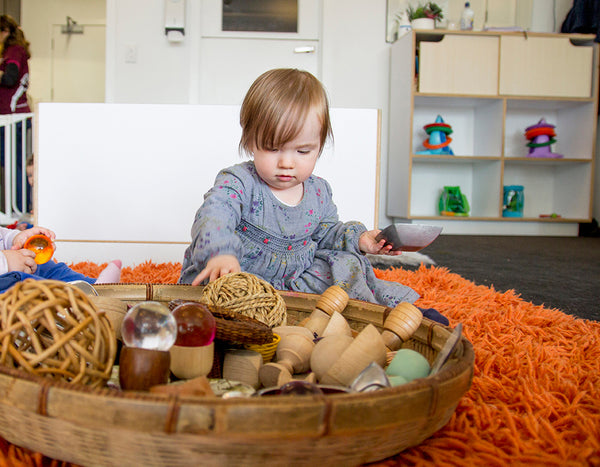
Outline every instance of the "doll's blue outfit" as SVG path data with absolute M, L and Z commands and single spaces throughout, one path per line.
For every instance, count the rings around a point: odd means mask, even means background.
M 259 176 L 251 160 L 223 170 L 218 174 L 214 185 L 205 195 L 204 202 L 197 212 L 191 231 L 192 242 L 185 251 L 179 283 L 190 283 L 204 268 L 209 259 L 218 255 L 231 254 L 239 259 L 242 271 L 254 274 L 272 284 L 276 289 L 321 294 L 331 285 L 339 285 L 353 298 L 393 307 L 401 301 L 413 302 L 419 298 L 418 293 L 405 285 L 376 278 L 370 262 L 359 250 L 358 239 L 367 228 L 359 222 L 340 223 L 329 183 L 313 174 L 304 183 L 304 196 L 297 206 L 288 206 L 277 199 L 268 186 Z

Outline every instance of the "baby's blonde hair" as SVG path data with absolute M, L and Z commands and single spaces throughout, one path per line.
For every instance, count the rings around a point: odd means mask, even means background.
M 329 113 L 328 99 L 324 88 L 317 78 L 308 72 L 295 69 L 274 69 L 264 73 L 255 80 L 245 96 L 240 113 L 240 122 L 242 129 L 242 135 L 239 147 L 241 152 L 251 154 L 252 148 L 263 149 L 271 149 L 280 147 L 295 138 L 300 132 L 310 111 L 316 110 L 321 126 L 319 155 L 322 150 L 327 139 L 333 138 Z

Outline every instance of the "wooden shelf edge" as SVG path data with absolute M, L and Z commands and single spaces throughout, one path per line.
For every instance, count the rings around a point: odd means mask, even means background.
M 548 164 L 549 163 L 591 163 L 593 159 L 571 158 L 546 158 L 524 157 L 504 157 L 504 162 L 530 162 L 534 164 L 544 163 Z
M 504 217 L 500 216 L 494 217 L 470 216 L 412 216 L 410 215 L 405 218 L 413 220 L 448 221 L 464 221 L 471 220 L 469 221 L 508 222 L 524 222 L 565 223 L 587 223 L 591 222 L 591 219 L 583 218 L 563 218 L 561 217 L 557 218 L 523 217 Z
M 418 91 L 414 92 L 414 97 L 456 98 L 480 100 L 486 100 L 527 101 L 538 101 L 542 102 L 547 101 L 565 102 L 584 103 L 595 102 L 595 97 L 561 96 L 521 95 L 499 94 L 476 94 L 454 93 L 445 93 L 423 92 Z
M 470 161 L 499 161 L 503 158 L 500 156 L 477 156 L 455 155 L 454 156 L 448 155 L 426 155 L 412 154 L 411 157 L 415 160 L 427 161 L 444 160 Z

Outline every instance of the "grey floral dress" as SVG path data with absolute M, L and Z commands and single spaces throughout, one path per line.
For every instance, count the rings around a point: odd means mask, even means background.
M 190 283 L 204 268 L 208 260 L 217 255 L 230 254 L 238 257 L 242 271 L 251 273 L 269 282 L 277 289 L 322 294 L 330 285 L 340 285 L 351 297 L 392 307 L 402 301 L 413 302 L 420 297 L 414 290 L 401 284 L 376 278 L 370 262 L 359 250 L 358 238 L 367 229 L 359 222 L 340 223 L 329 184 L 323 179 L 313 175 L 305 182 L 303 199 L 297 206 L 288 206 L 279 201 L 257 173 L 253 163 L 249 161 L 224 169 L 218 174 L 214 185 L 205 195 L 204 202 L 197 212 L 191 231 L 192 242 L 185 252 L 179 283 Z

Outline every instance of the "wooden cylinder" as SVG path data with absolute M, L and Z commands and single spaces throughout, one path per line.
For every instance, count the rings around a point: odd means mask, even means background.
M 233 381 L 238 381 L 249 385 L 256 389 L 260 387 L 259 375 L 259 371 L 263 363 L 263 358 L 261 354 L 255 351 L 240 349 L 231 349 L 225 352 L 223 367 L 223 378 Z
M 316 304 L 315 308 L 321 310 L 330 315 L 335 311 L 342 314 L 347 305 L 349 300 L 349 295 L 339 286 L 335 285 L 330 287 L 321 295 Z
M 420 325 L 423 318 L 422 312 L 415 306 L 407 302 L 400 302 L 389 314 L 384 323 L 384 330 L 381 335 L 384 342 L 387 348 L 394 351 L 399 349 L 403 342 L 408 340 Z

